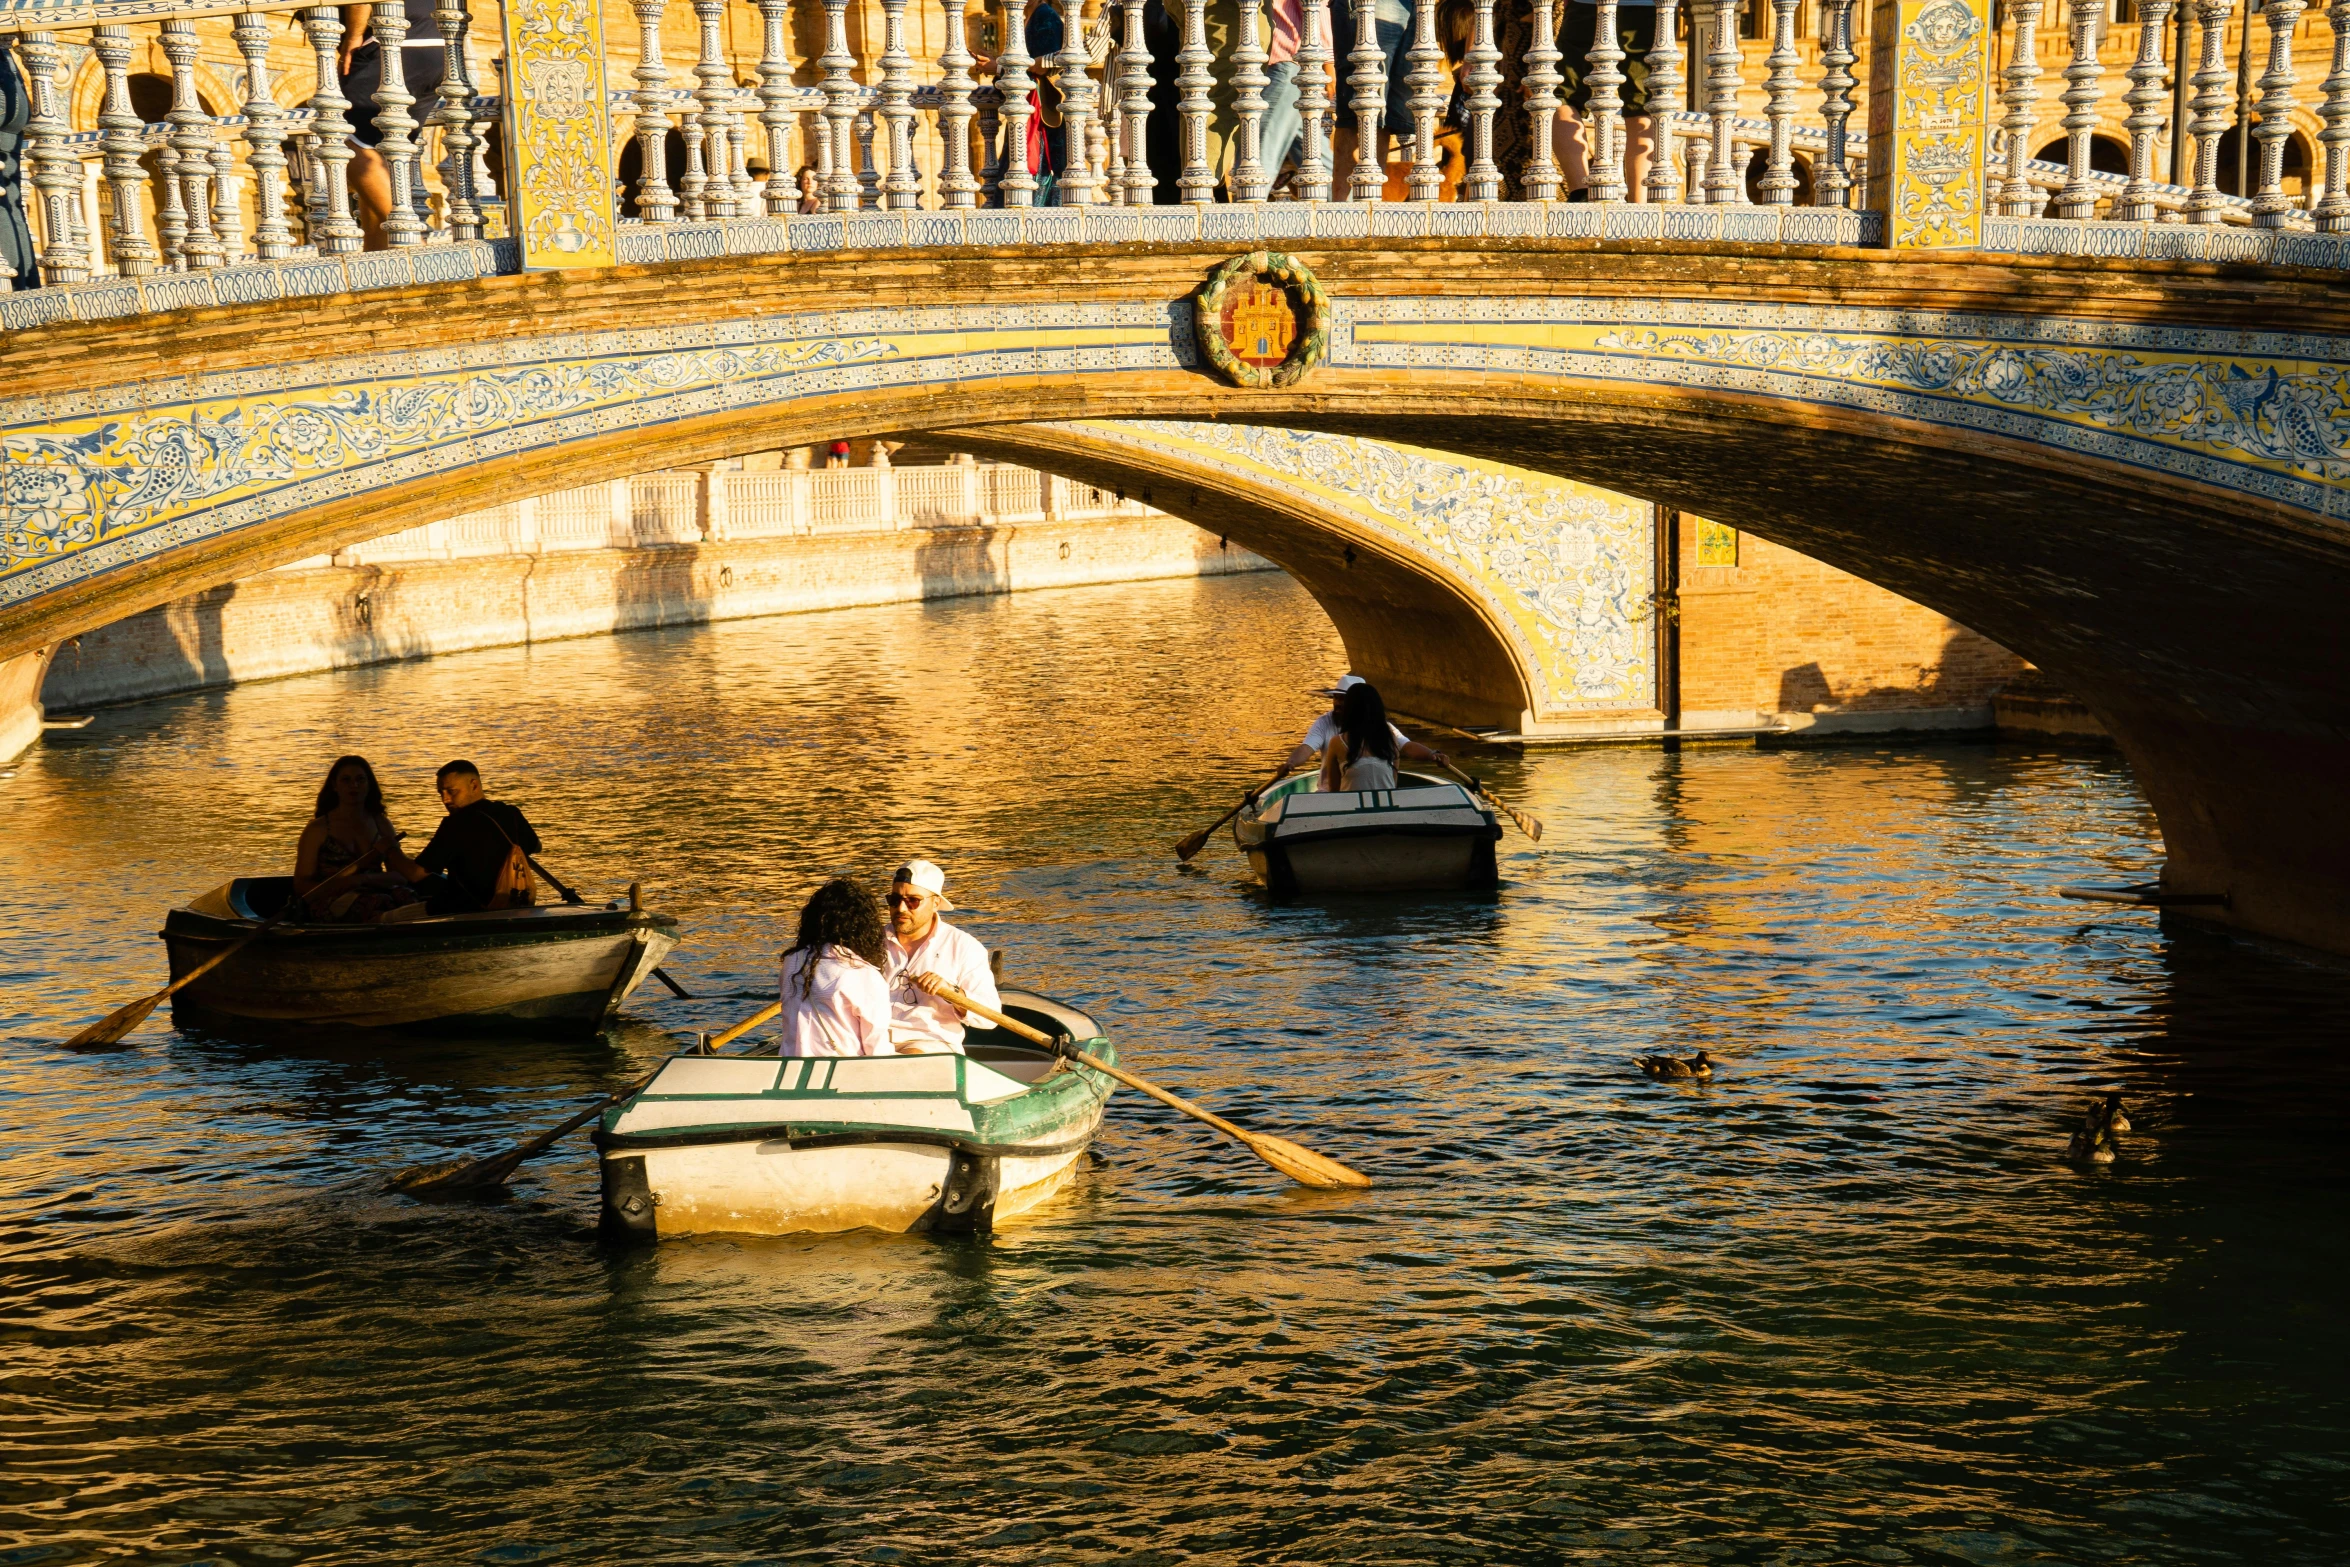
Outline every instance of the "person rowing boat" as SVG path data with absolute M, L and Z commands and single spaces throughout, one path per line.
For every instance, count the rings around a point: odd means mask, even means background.
M 1282 770 L 1286 773 L 1299 771 L 1315 764 L 1343 729 L 1348 692 L 1370 684 L 1363 677 L 1349 672 L 1332 687 L 1314 692 L 1332 699 L 1329 710 L 1318 716 L 1307 732 L 1304 740 L 1290 752 Z M 1400 759 L 1449 765 L 1448 755 L 1411 739 L 1389 722 L 1388 728 Z
M 985 946 L 975 938 L 938 917 L 954 907 L 945 894 L 945 873 L 934 862 L 915 858 L 897 869 L 888 899 L 890 918 L 884 969 L 890 986 L 891 1038 L 900 1053 L 963 1052 L 967 1028 L 993 1030 L 994 1024 L 975 1014 L 970 1015 L 935 992 L 942 983 L 990 1008 L 1001 1005 Z

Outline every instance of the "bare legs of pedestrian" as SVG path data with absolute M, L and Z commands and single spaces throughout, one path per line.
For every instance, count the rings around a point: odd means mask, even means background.
M 1565 191 L 1587 190 L 1590 184 L 1590 162 L 1593 149 L 1589 145 L 1590 127 L 1577 110 L 1563 108 L 1554 124 L 1554 154 L 1561 167 Z M 1623 171 L 1627 201 L 1644 201 L 1644 186 L 1654 149 L 1653 121 L 1646 115 L 1624 115 L 1621 120 L 1624 140 Z
M 391 209 L 392 197 L 387 164 L 375 149 L 353 143 L 354 155 L 348 167 L 348 184 L 354 216 L 362 229 L 365 250 L 374 251 L 388 248 L 385 227 Z

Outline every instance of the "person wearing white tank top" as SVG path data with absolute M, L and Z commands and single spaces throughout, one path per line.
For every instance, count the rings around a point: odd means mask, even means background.
M 1323 792 L 1394 789 L 1397 782 L 1395 763 L 1400 750 L 1377 688 L 1364 681 L 1347 688 L 1337 710 L 1337 729 L 1324 749 L 1319 787 Z

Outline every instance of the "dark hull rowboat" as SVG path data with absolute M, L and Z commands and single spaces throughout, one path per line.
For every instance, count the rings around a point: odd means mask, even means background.
M 584 1036 L 601 1029 L 676 943 L 674 917 L 619 908 L 574 905 L 422 918 L 388 924 L 281 924 L 172 998 L 176 1021 L 232 1031 L 316 1027 L 523 1031 Z M 290 877 L 236 879 L 169 913 L 163 933 L 174 980 L 253 932 L 291 896 Z
M 1496 816 L 1462 786 L 1435 778 L 1405 773 L 1394 790 L 1318 792 L 1314 774 L 1297 774 L 1269 787 L 1234 820 L 1234 836 L 1256 875 L 1276 897 L 1310 894 L 1492 889 L 1498 882 L 1495 846 L 1502 834 Z
M 1097 1130 L 1113 1082 L 1104 1075 L 1025 1046 L 972 1043 L 969 1052 L 844 1058 L 682 1055 L 671 1059 L 642 1092 L 604 1115 L 595 1137 L 602 1156 L 603 1229 L 615 1238 L 644 1241 L 697 1233 L 783 1234 L 871 1229 L 889 1232 L 986 1233 L 1035 1209 L 1061 1188 Z M 1115 1062 L 1115 1049 L 1087 1015 L 1029 992 L 1005 991 L 1003 1012 L 1048 1033 L 1066 1033 L 1100 1059 Z

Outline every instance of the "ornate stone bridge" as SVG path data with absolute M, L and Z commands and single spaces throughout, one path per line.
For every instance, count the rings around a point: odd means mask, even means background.
M 2163 821 L 2174 890 L 2227 896 L 2215 919 L 2350 951 L 2350 830 L 2323 809 L 2350 756 L 2337 606 L 2349 584 L 2350 323 L 2340 302 L 2350 69 L 2329 82 L 2326 177 L 2295 201 L 2281 187 L 2292 55 L 2271 55 L 2260 191 L 2238 199 L 2213 183 L 2222 120 L 2200 110 L 2188 183 L 2151 179 L 2167 128 L 2155 0 L 2128 181 L 2098 183 L 2082 139 L 2053 220 L 1990 128 L 1991 37 L 1973 0 L 1887 0 L 1872 23 L 1883 126 L 1862 159 L 1844 136 L 1854 7 L 1824 5 L 1822 118 L 1797 113 L 1793 0 L 1773 0 L 1774 66 L 1760 122 L 1740 115 L 1737 49 L 1716 47 L 1706 108 L 1627 118 L 1595 47 L 1582 203 L 1538 199 L 1558 192 L 1548 11 L 1516 54 L 1494 48 L 1495 7 L 1478 0 L 1451 116 L 1432 19 L 1415 38 L 1405 194 L 1391 203 L 1359 136 L 1352 202 L 1329 202 L 1328 102 L 1313 103 L 1327 0 L 1305 6 L 1306 122 L 1291 201 L 1266 201 L 1262 53 L 1251 7 L 1225 61 L 1205 47 L 1202 0 L 1186 3 L 1181 104 L 1152 105 L 1142 4 L 1106 63 L 1075 47 L 1052 66 L 1068 159 L 1048 208 L 1020 187 L 1030 62 L 998 54 L 999 138 L 974 141 L 981 109 L 952 28 L 934 85 L 918 84 L 895 30 L 871 94 L 832 53 L 808 113 L 771 6 L 761 124 L 777 171 L 812 147 L 822 212 L 747 176 L 744 107 L 704 0 L 704 88 L 690 106 L 685 177 L 664 211 L 668 90 L 656 38 L 635 99 L 641 170 L 616 207 L 593 13 L 517 2 L 504 16 L 518 99 L 494 103 L 515 156 L 496 185 L 517 239 L 488 239 L 471 87 L 441 98 L 434 170 L 379 93 L 393 197 L 382 250 L 359 250 L 331 70 L 293 123 L 249 74 L 241 164 L 194 101 L 189 21 L 164 24 L 183 92 L 164 139 L 177 171 L 152 209 L 132 123 L 115 125 L 102 214 L 86 206 L 54 103 L 33 146 L 48 288 L 0 298 L 1 661 L 187 591 L 453 512 L 639 470 L 845 436 L 919 434 L 1138 491 L 1288 565 L 1331 610 L 1355 655 L 1416 708 L 1459 721 L 1554 722 L 1577 707 L 1557 595 L 1598 590 L 1460 500 L 1503 465 L 1603 486 L 1734 523 L 1928 604 L 2035 660 L 2095 708 L 2132 757 Z M 1254 359 L 1200 292 L 1233 273 L 1296 328 Z M 1460 479 L 1441 494 L 1382 481 L 1365 449 L 1281 432 L 1346 436 L 1437 452 Z M 1349 57 L 1359 123 L 1379 117 L 1385 66 L 1374 48 Z M 121 3 L 96 0 L 92 56 L 112 91 Z M 1506 85 L 1529 129 L 1505 179 L 1495 112 Z M 1624 154 L 1661 129 L 1681 151 L 1631 180 Z M 267 155 L 308 133 L 294 209 Z M 1173 171 L 1136 157 L 1163 115 L 1181 143 Z M 879 167 L 869 192 L 853 167 L 869 109 Z M 1439 120 L 1459 120 L 1459 168 L 1435 156 Z M 1737 26 L 1728 0 L 1705 14 L 1718 46 Z M 542 172 L 576 153 L 594 178 L 564 182 Z M 466 11 L 442 12 L 459 62 Z M 2009 67 L 2008 118 L 2032 86 Z M 917 120 L 941 152 L 917 161 Z

